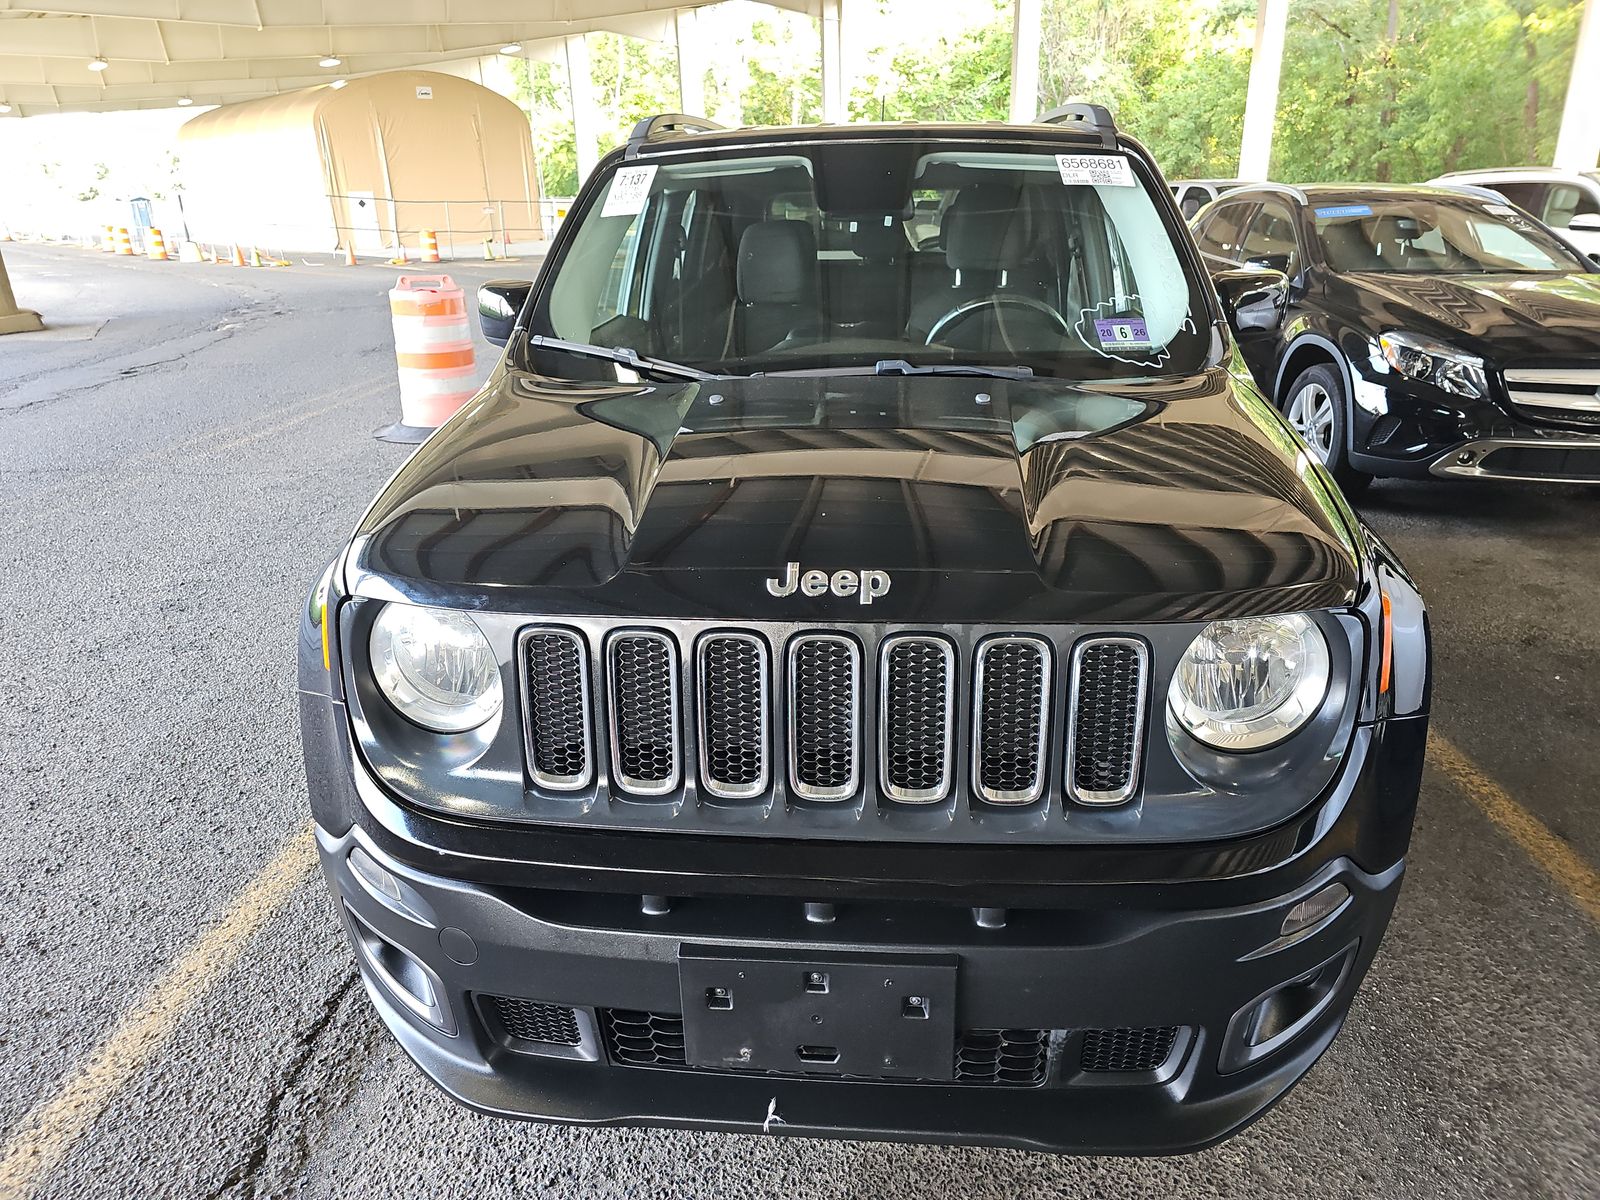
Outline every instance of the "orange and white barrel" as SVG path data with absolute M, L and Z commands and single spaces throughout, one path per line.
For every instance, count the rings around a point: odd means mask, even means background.
M 149 231 L 149 242 L 148 257 L 153 260 L 160 261 L 167 261 L 169 257 L 161 231 L 152 227 Z
M 448 275 L 401 276 L 389 294 L 396 348 L 402 412 L 400 426 L 416 431 L 436 428 L 456 412 L 476 393 L 474 352 L 464 292 Z
M 420 260 L 425 263 L 437 263 L 441 261 L 435 230 L 421 230 L 420 235 Z
M 108 225 L 104 225 L 101 246 L 102 251 L 106 253 L 116 253 L 116 244 L 115 227 Z
M 132 256 L 134 252 L 129 231 L 126 227 L 118 227 L 116 231 L 116 253 L 119 255 Z

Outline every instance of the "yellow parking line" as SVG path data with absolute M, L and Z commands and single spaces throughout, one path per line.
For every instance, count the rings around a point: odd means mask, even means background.
M 1435 732 L 1430 734 L 1428 756 L 1506 836 L 1515 843 L 1596 922 L 1600 922 L 1600 873 L 1481 769 L 1451 741 Z
M 167 1042 L 194 1001 L 234 965 L 251 939 L 306 878 L 315 860 L 313 839 L 309 827 L 292 838 L 247 885 L 214 927 L 188 949 L 151 988 L 49 1100 L 32 1110 L 10 1133 L 0 1154 L 0 1200 L 27 1200 L 51 1173 L 81 1134 L 100 1117 L 118 1090 Z

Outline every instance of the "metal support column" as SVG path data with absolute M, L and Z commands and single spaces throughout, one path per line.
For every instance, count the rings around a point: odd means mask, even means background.
M 0 255 L 0 334 L 38 331 L 43 329 L 43 324 L 38 312 L 18 308 L 9 279 L 3 257 Z
M 1575 51 L 1553 163 L 1558 168 L 1571 171 L 1593 171 L 1600 159 L 1600 0 L 1586 0 Z
M 1244 118 L 1238 177 L 1245 180 L 1267 180 L 1269 172 L 1284 45 L 1289 0 L 1260 0 Z
M 821 61 L 823 122 L 844 124 L 847 120 L 846 88 L 843 76 L 843 64 L 841 22 L 841 8 L 844 0 L 821 0 Z
M 576 162 L 580 185 L 593 170 L 598 161 L 599 122 L 594 96 L 590 65 L 590 58 L 585 35 L 577 34 L 563 37 L 576 147 Z
M 1041 0 L 1014 0 L 1014 10 L 1009 119 L 1012 123 L 1032 122 L 1040 112 L 1038 97 L 1041 42 Z
M 680 111 L 693 115 L 704 115 L 706 111 L 704 80 L 706 68 L 702 45 L 696 34 L 696 17 L 693 9 L 677 9 L 674 15 L 674 29 L 680 99 Z

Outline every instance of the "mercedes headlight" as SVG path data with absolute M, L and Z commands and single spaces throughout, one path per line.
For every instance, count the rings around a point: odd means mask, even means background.
M 1380 335 L 1378 340 L 1384 358 L 1392 369 L 1405 377 L 1433 385 L 1448 393 L 1482 400 L 1488 395 L 1483 360 L 1435 339 L 1402 331 L 1391 331 Z
M 387 605 L 375 620 L 370 637 L 370 656 L 374 676 L 384 695 L 402 716 L 435 732 L 454 733 L 475 729 L 497 714 L 503 702 L 499 665 L 487 640 L 469 616 L 455 611 L 393 603 Z
M 1286 739 L 1307 722 L 1320 706 L 1330 683 L 1330 658 L 1327 643 L 1316 623 L 1302 614 L 1223 620 L 1208 624 L 1190 645 L 1177 666 L 1169 691 L 1169 710 L 1178 724 L 1201 743 L 1221 751 L 1259 750 Z

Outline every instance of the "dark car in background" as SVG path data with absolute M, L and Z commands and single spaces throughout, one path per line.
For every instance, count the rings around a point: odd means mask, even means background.
M 1155 163 L 1101 108 L 1075 105 L 1037 125 L 842 125 L 728 131 L 682 116 L 648 121 L 587 180 L 536 281 L 497 281 L 480 292 L 485 334 L 506 349 L 482 392 L 427 441 L 382 491 L 312 593 L 301 632 L 301 722 L 320 858 L 373 1004 L 408 1053 L 447 1093 L 484 1112 L 586 1124 L 650 1124 L 760 1133 L 985 1143 L 1055 1151 L 1150 1153 L 1199 1148 L 1242 1128 L 1285 1094 L 1332 1042 L 1382 939 L 1401 885 L 1423 763 L 1430 695 L 1429 636 L 1418 590 L 1277 413 L 1235 376 L 1228 315 L 1260 285 L 1247 271 L 1209 283 Z M 919 207 L 940 229 L 911 236 Z
M 1209 270 L 1223 279 L 1242 269 L 1261 271 L 1261 292 L 1239 320 L 1239 350 L 1253 378 L 1349 492 L 1361 489 L 1374 477 L 1511 479 L 1600 483 L 1600 279 L 1593 264 L 1527 213 L 1493 198 L 1444 188 L 1367 185 L 1257 186 L 1231 193 L 1196 216 L 1192 229 Z

